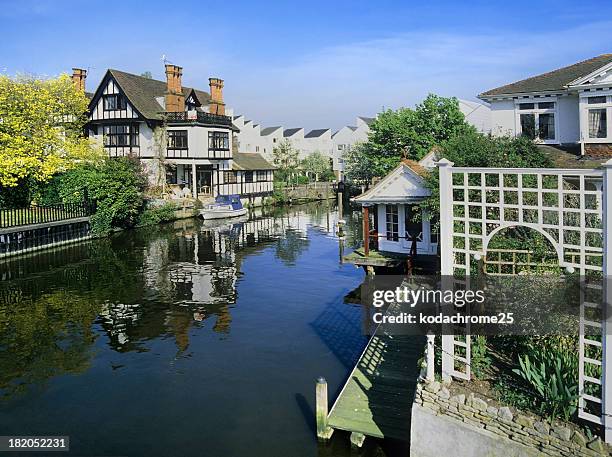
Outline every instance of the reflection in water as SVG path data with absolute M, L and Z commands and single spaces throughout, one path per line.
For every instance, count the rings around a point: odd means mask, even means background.
M 0 429 L 9 434 L 71 434 L 77 455 L 164 455 L 202 455 L 202 445 L 190 439 L 197 434 L 207 437 L 205 449 L 212 455 L 317 455 L 317 448 L 307 410 L 312 407 L 313 378 L 325 373 L 332 391 L 340 387 L 366 342 L 361 330 L 362 308 L 344 297 L 360 285 L 364 273 L 349 265 L 338 264 L 337 213 L 324 203 L 284 209 L 256 210 L 247 218 L 225 221 L 182 220 L 160 227 L 120 233 L 110 237 L 0 263 Z M 358 213 L 347 213 L 346 250 L 360 239 Z M 143 445 L 152 434 L 159 437 L 155 453 Z M 118 429 L 131 433 L 128 442 L 115 436 Z M 107 420 L 91 422 L 91 411 Z M 116 408 L 127 409 L 119 418 Z M 271 396 L 261 394 L 272 387 Z M 266 414 L 272 422 L 260 421 Z M 138 411 L 138 419 L 127 411 Z

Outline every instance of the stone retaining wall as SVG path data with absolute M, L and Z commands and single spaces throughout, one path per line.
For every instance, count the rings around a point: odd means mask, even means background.
M 583 433 L 568 425 L 552 424 L 542 418 L 528 415 L 507 406 L 497 407 L 473 394 L 466 395 L 462 394 L 452 395 L 448 387 L 436 381 L 429 383 L 421 383 L 417 384 L 415 403 L 429 410 L 435 414 L 449 417 L 461 422 L 472 430 L 479 431 L 485 430 L 496 435 L 538 450 L 544 456 L 582 456 L 593 457 L 605 455 L 612 455 L 612 448 L 604 443 L 600 438 L 590 439 Z

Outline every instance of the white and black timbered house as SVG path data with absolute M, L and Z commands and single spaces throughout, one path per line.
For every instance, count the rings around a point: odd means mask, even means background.
M 165 181 L 168 190 L 186 194 L 185 188 L 195 198 L 204 199 L 222 194 L 237 193 L 244 199 L 259 200 L 273 191 L 273 166 L 257 153 L 239 154 L 233 152 L 233 135 L 238 129 L 233 125 L 231 116 L 226 116 L 222 93 L 223 81 L 216 78 L 210 78 L 210 93 L 181 85 L 182 68 L 174 65 L 166 65 L 166 82 L 109 69 L 91 98 L 89 109 L 88 135 L 100 142 L 111 157 L 130 156 L 140 158 L 152 186 L 160 186 Z M 72 77 L 84 80 L 84 70 L 75 69 Z

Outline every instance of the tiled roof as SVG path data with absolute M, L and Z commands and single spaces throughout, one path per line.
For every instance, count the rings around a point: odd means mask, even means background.
M 267 127 L 261 130 L 260 134 L 261 136 L 265 136 L 269 135 L 274 132 L 282 128 L 280 127 L 282 126 L 275 126 L 273 127 Z
M 234 170 L 265 170 L 274 169 L 275 167 L 263 158 L 260 154 L 256 153 L 233 153 L 233 162 L 232 166 Z
M 495 95 L 551 91 L 565 89 L 568 84 L 575 80 L 585 76 L 612 62 L 612 54 L 605 54 L 558 69 L 509 84 L 483 92 L 479 97 L 484 98 Z
M 289 137 L 303 129 L 301 128 L 292 128 L 288 129 L 285 129 L 283 133 L 284 138 L 285 137 Z
M 368 125 L 370 125 L 375 119 L 376 118 L 366 117 L 359 116 L 358 118 L 362 120 Z
M 322 136 L 324 134 L 330 130 L 331 129 L 315 129 L 317 130 L 312 130 L 305 135 L 305 138 L 314 138 Z
M 109 73 L 111 74 L 133 106 L 147 119 L 154 119 L 161 120 L 161 112 L 163 112 L 163 108 L 156 99 L 165 95 L 167 88 L 166 82 L 155 80 L 113 69 L 109 69 Z M 193 91 L 199 102 L 203 105 L 207 105 L 210 100 L 210 96 L 207 92 L 183 86 L 182 90 L 186 98 Z
M 417 162 L 409 159 L 404 158 L 401 160 L 403 164 L 407 166 L 413 171 L 419 175 L 419 176 L 424 177 L 428 174 L 428 170 Z

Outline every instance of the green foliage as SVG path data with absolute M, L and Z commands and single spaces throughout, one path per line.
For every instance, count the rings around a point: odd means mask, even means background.
M 548 167 L 552 166 L 550 159 L 530 140 L 524 137 L 513 138 L 509 137 L 493 137 L 481 134 L 473 130 L 466 131 L 443 142 L 438 153 L 439 157 L 448 159 L 458 167 L 510 167 L 531 168 Z M 433 214 L 439 214 L 439 171 L 436 167 L 426 178 L 426 184 L 432 194 L 422 205 Z
M 488 353 L 486 336 L 479 335 L 472 338 L 471 351 L 471 367 L 473 375 L 477 378 L 482 378 L 491 365 L 492 361 Z
M 353 182 L 369 184 L 375 176 L 374 159 L 375 154 L 369 143 L 358 143 L 344 153 L 345 176 L 348 180 Z
M 285 139 L 273 148 L 273 162 L 277 169 L 274 174 L 275 175 L 275 179 L 285 181 L 295 172 L 299 164 L 298 152 L 294 149 L 289 140 Z
M 318 151 L 315 151 L 302 160 L 300 166 L 302 171 L 312 175 L 315 181 L 326 181 L 334 178 L 330 158 Z
M 140 163 L 137 159 L 125 158 L 118 158 L 114 159 L 106 158 L 96 163 L 86 164 L 55 177 L 48 186 L 40 191 L 40 199 L 44 202 L 59 198 L 61 202 L 82 202 L 87 194 L 88 198 L 96 202 L 96 212 L 92 217 L 92 231 L 96 234 L 108 233 L 114 227 L 127 228 L 135 225 L 143 206 L 143 193 L 146 183 L 146 179 L 142 172 Z
M 560 416 L 567 421 L 575 414 L 577 408 L 578 394 L 577 378 L 578 372 L 578 358 L 576 352 L 570 351 L 557 341 L 552 343 L 549 339 L 543 342 L 530 344 L 526 346 L 526 352 L 518 356 L 519 367 L 513 370 L 537 396 L 537 404 L 541 413 L 546 415 L 553 420 Z
M 475 133 L 475 129 L 466 122 L 456 98 L 445 98 L 430 93 L 425 100 L 413 109 L 407 108 L 402 108 L 396 111 L 388 110 L 380 113 L 370 126 L 370 132 L 366 150 L 369 153 L 374 176 L 383 176 L 397 165 L 402 156 L 416 160 L 421 159 L 435 146 L 458 135 L 466 133 Z
M 149 226 L 172 221 L 176 219 L 175 213 L 177 206 L 175 203 L 169 202 L 162 205 L 145 209 L 139 216 L 137 226 Z

